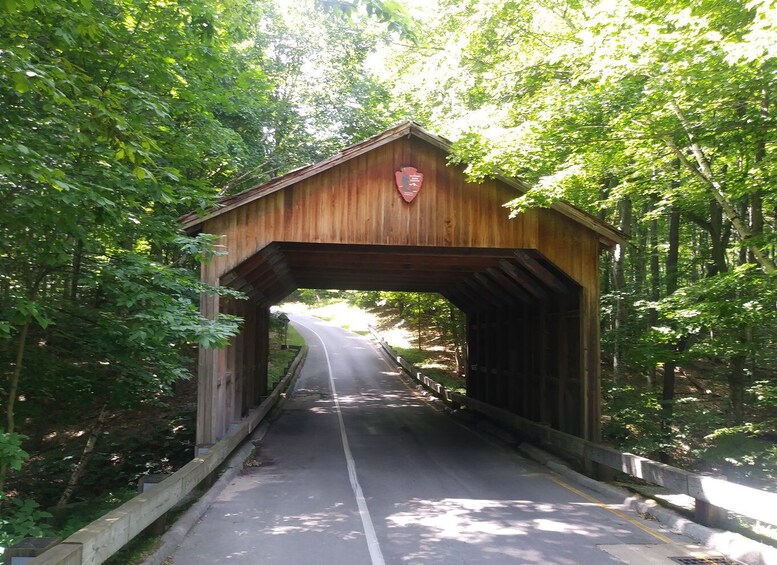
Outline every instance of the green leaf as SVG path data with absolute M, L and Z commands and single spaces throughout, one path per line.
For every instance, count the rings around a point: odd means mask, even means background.
M 15 90 L 20 93 L 26 93 L 31 87 L 30 81 L 27 77 L 24 72 L 16 72 L 12 74 L 12 79 L 14 86 Z

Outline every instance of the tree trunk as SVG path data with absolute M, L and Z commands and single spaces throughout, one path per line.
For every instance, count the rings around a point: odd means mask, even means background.
M 464 353 L 464 329 L 456 312 L 456 308 L 450 303 L 448 305 L 451 330 L 451 335 L 454 348 L 455 370 L 457 375 L 461 375 L 465 366 Z
M 624 355 L 625 336 L 622 335 L 625 327 L 628 315 L 628 310 L 625 298 L 626 279 L 625 274 L 625 246 L 620 244 L 616 246 L 614 257 L 614 281 L 616 297 L 616 309 L 614 323 L 613 373 L 613 381 L 616 383 L 621 374 Z M 629 233 L 632 216 L 632 206 L 629 197 L 624 197 L 618 203 L 620 218 L 620 229 L 625 233 Z
M 11 434 L 15 429 L 15 414 L 14 410 L 16 397 L 26 349 L 27 337 L 31 321 L 29 317 L 25 320 L 20 331 L 15 360 L 14 370 L 11 374 L 6 402 L 6 431 Z
M 730 415 L 731 423 L 736 426 L 741 425 L 744 421 L 744 404 L 746 355 L 736 355 L 731 358 L 731 365 L 728 377 L 729 391 Z
M 757 188 L 750 196 L 750 227 L 753 237 L 758 239 L 763 233 L 764 224 L 763 207 L 763 194 L 761 190 Z M 764 132 L 760 135 L 756 141 L 754 155 L 754 164 L 759 165 L 766 157 L 766 143 L 767 139 L 766 126 L 764 126 Z M 769 117 L 770 98 L 768 89 L 764 89 L 761 105 L 761 117 L 765 125 Z M 751 250 L 749 250 L 749 258 L 750 262 L 756 262 L 756 259 Z
M 78 484 L 93 453 L 97 441 L 103 430 L 108 414 L 107 403 L 102 406 L 96 422 L 91 431 L 78 463 L 72 472 L 66 487 L 63 492 L 57 504 L 57 508 L 67 504 L 74 493 Z
M 651 302 L 656 303 L 660 297 L 660 291 L 661 277 L 659 255 L 658 219 L 654 216 L 650 223 L 649 243 L 650 247 L 650 298 Z M 658 314 L 656 308 L 650 308 L 647 321 L 648 329 L 657 325 L 658 319 Z M 656 366 L 653 365 L 648 375 L 648 386 L 652 388 L 656 379 Z M 652 208 L 655 208 L 656 202 L 655 197 L 652 202 Z
M 83 241 L 80 238 L 77 242 L 72 261 L 72 271 L 69 291 L 68 294 L 68 298 L 72 301 L 76 301 L 78 294 L 79 282 L 81 271 L 84 247 Z
M 645 226 L 643 222 L 637 221 L 634 227 L 637 233 L 636 240 L 636 249 L 632 248 L 632 259 L 631 263 L 633 274 L 633 280 L 634 284 L 633 295 L 639 299 L 643 297 L 646 284 L 648 263 L 645 259 L 648 254 L 648 248 L 649 226 Z M 648 201 L 640 213 L 643 218 L 650 214 L 652 206 Z
M 15 360 L 14 370 L 11 374 L 6 401 L 6 433 L 13 433 L 15 429 L 15 416 L 14 409 L 16 397 L 26 349 L 27 337 L 31 321 L 29 316 L 25 321 L 20 331 Z M 8 471 L 8 464 L 4 463 L 0 468 L 0 492 L 2 494 Z
M 422 311 L 420 294 L 417 294 L 416 297 L 417 319 L 417 336 L 418 350 L 421 351 L 422 349 Z
M 708 267 L 706 275 L 708 277 L 729 271 L 726 256 L 726 250 L 728 242 L 728 235 L 724 227 L 723 210 L 715 200 L 711 200 L 709 206 L 710 221 L 709 226 L 709 232 L 711 243 L 711 262 Z
M 724 214 L 733 225 L 743 243 L 752 253 L 755 259 L 765 273 L 771 274 L 777 272 L 777 266 L 767 254 L 752 239 L 752 232 L 735 207 L 729 200 L 720 181 L 714 175 L 706 155 L 695 139 L 692 128 L 685 117 L 676 101 L 672 100 L 670 106 L 684 129 L 690 142 L 688 147 L 696 163 L 691 162 L 670 137 L 665 137 L 664 140 L 667 145 L 686 168 L 701 180 L 710 190 L 714 199 L 720 206 Z
M 665 363 L 663 370 L 663 382 L 661 400 L 661 434 L 663 439 L 661 448 L 659 452 L 659 460 L 664 463 L 669 463 L 671 458 L 666 446 L 670 445 L 671 439 L 673 415 L 673 405 L 675 393 L 676 371 L 676 365 L 673 360 Z M 672 207 L 669 218 L 668 251 L 666 261 L 666 284 L 667 296 L 673 294 L 678 288 L 679 235 L 680 219 L 680 213 L 676 207 Z

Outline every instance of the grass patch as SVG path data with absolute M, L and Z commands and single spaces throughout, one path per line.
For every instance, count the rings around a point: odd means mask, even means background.
M 288 325 L 287 340 L 288 345 L 293 346 L 304 346 L 306 343 L 304 339 L 292 325 Z
M 282 380 L 286 373 L 286 370 L 297 354 L 297 349 L 279 350 L 271 350 L 269 354 L 268 371 L 268 389 L 271 390 Z
M 284 378 L 287 369 L 297 354 L 297 348 L 281 349 L 282 341 L 282 336 L 272 333 L 270 337 L 270 349 L 268 363 L 268 389 L 271 390 Z M 290 346 L 304 346 L 305 342 L 301 335 L 289 324 L 286 339 L 286 343 Z
M 392 345 L 399 356 L 416 367 L 424 374 L 452 391 L 465 394 L 466 390 L 466 384 L 463 378 L 459 377 L 449 366 L 447 357 L 444 352 L 432 350 L 420 350 L 416 348 L 403 348 Z

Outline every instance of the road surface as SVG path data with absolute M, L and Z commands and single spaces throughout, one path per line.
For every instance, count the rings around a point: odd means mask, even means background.
M 498 441 L 469 429 L 431 404 L 404 382 L 369 340 L 311 317 L 295 315 L 291 321 L 309 343 L 308 357 L 289 400 L 261 443 L 256 466 L 249 467 L 225 489 L 172 558 L 175 565 L 236 564 L 487 564 L 510 563 L 544 564 L 672 563 L 666 556 L 683 555 L 685 540 L 660 528 L 659 524 L 607 505 L 599 495 L 568 485 L 540 466 L 523 459 Z

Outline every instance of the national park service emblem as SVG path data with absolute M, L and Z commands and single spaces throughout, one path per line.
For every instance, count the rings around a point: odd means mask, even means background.
M 396 185 L 399 192 L 404 200 L 409 203 L 416 197 L 421 188 L 423 180 L 423 174 L 419 172 L 413 167 L 404 167 L 400 170 L 395 172 Z

